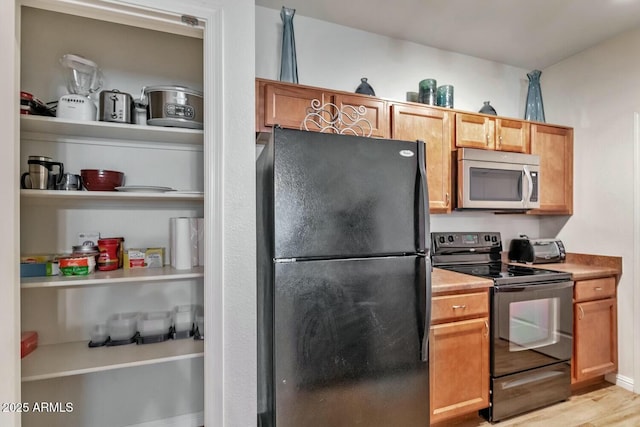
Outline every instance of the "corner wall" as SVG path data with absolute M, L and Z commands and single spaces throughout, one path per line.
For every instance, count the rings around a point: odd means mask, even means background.
M 634 115 L 640 111 L 640 57 L 636 54 L 640 48 L 640 30 L 634 30 L 609 40 L 544 70 L 541 82 L 547 116 L 557 117 L 563 124 L 574 127 L 574 215 L 565 222 L 550 218 L 543 219 L 540 229 L 549 234 L 557 233 L 569 250 L 623 257 L 623 273 L 618 288 L 618 318 L 619 370 L 617 382 L 621 385 L 640 393 L 640 319 L 640 289 L 636 277 L 637 242 L 634 236 L 635 219 L 640 213 L 634 211 L 634 181 L 639 179 L 634 149 L 638 142 L 634 138 Z

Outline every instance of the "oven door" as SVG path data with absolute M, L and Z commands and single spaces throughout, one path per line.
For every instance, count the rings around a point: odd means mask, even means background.
M 526 165 L 514 163 L 507 163 L 471 160 L 461 160 L 459 181 L 462 185 L 458 197 L 458 208 L 485 209 L 511 209 L 522 210 L 539 208 L 538 187 L 539 169 L 538 165 Z
M 570 360 L 572 353 L 573 312 L 572 308 L 573 282 L 564 280 L 563 282 L 497 286 L 493 288 L 491 372 L 493 377 L 497 377 Z

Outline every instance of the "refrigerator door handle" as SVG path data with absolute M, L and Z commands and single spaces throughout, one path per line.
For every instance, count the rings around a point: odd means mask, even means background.
M 426 169 L 426 142 L 418 140 L 418 169 L 420 177 L 420 198 L 418 210 L 418 217 L 421 225 L 418 229 L 418 235 L 416 238 L 417 247 L 418 251 L 423 251 L 429 258 L 430 250 L 430 243 L 429 202 L 428 187 Z
M 421 360 L 424 362 L 428 362 L 429 358 L 429 340 L 431 320 L 431 301 L 432 297 L 431 284 L 431 261 L 428 255 L 425 258 L 425 308 L 424 329 L 421 346 L 422 351 Z

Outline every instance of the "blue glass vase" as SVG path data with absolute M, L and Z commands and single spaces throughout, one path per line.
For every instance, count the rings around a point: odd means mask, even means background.
M 540 83 L 541 70 L 534 70 L 527 74 L 529 81 L 528 89 L 525 112 L 525 120 L 545 122 L 545 118 Z
M 293 23 L 293 18 L 295 14 L 295 9 L 287 8 L 283 6 L 280 14 L 283 24 L 283 32 L 281 56 L 280 81 L 295 83 L 298 83 L 297 58 L 296 53 L 294 32 Z

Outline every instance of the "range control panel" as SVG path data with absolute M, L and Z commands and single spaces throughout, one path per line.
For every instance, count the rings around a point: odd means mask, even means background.
M 493 249 L 502 247 L 500 232 L 450 232 L 440 233 L 431 233 L 433 247 L 433 251 L 437 253 L 446 250 L 459 249 L 468 251 Z

